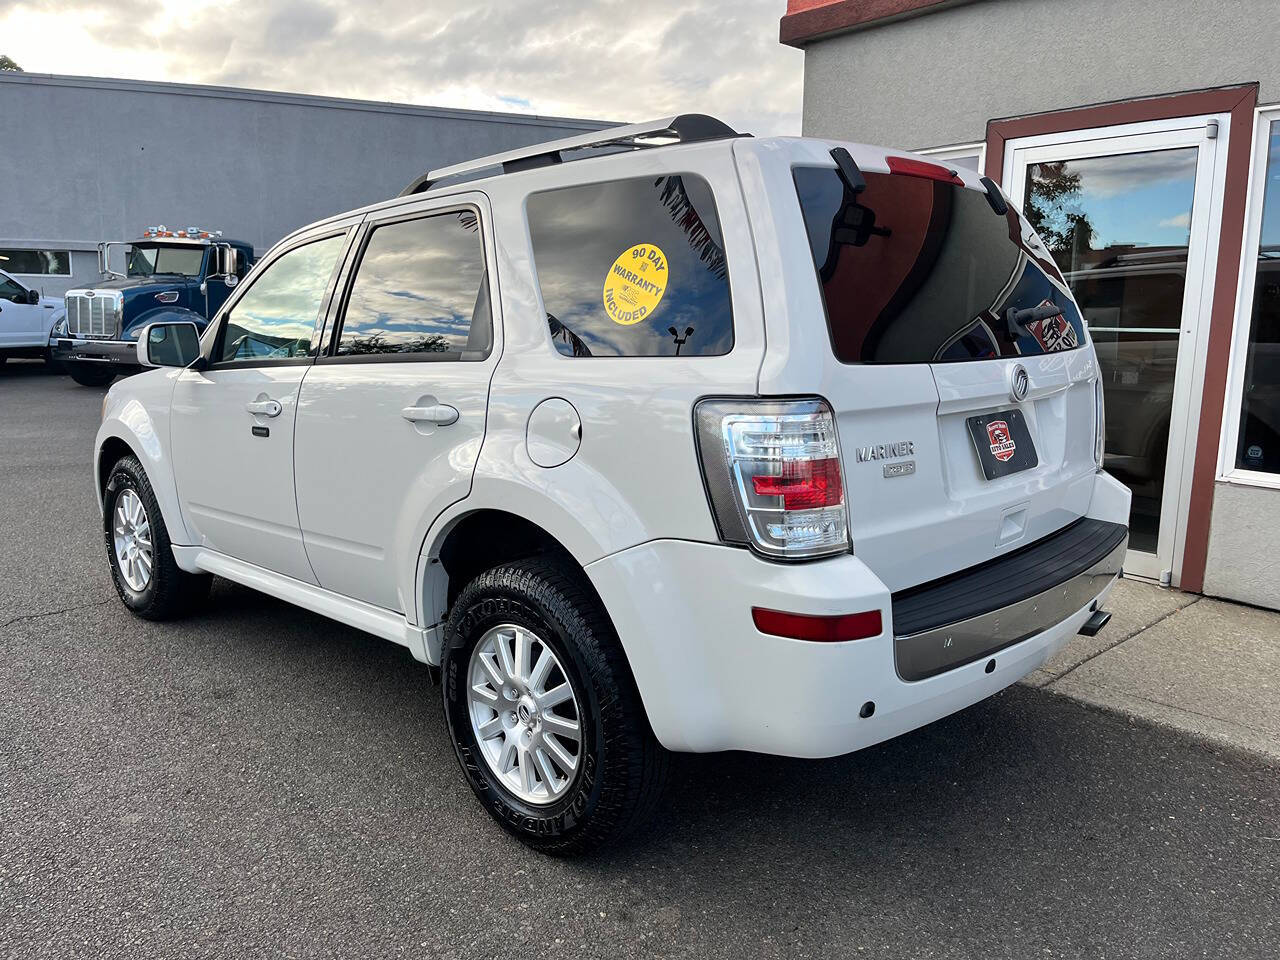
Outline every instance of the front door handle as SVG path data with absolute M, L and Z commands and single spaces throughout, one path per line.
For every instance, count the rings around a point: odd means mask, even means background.
M 272 418 L 278 416 L 282 411 L 281 404 L 277 401 L 269 399 L 260 399 L 246 403 L 246 410 L 252 414 Z
M 453 424 L 459 419 L 459 411 L 451 405 L 438 403 L 433 405 L 421 406 L 410 406 L 402 409 L 402 416 L 408 421 L 418 423 L 427 422 L 442 426 Z

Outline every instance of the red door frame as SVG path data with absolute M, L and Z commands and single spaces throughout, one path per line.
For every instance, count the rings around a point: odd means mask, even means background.
M 1203 587 L 1238 284 L 1248 188 L 1248 179 L 1258 84 L 1248 84 L 1090 106 L 1054 112 L 990 121 L 987 127 L 985 172 L 998 183 L 1002 177 L 1006 142 L 1019 138 L 1155 120 L 1210 114 L 1231 114 L 1223 206 L 1199 425 L 1196 435 L 1190 501 L 1185 533 L 1180 589 L 1200 593 Z

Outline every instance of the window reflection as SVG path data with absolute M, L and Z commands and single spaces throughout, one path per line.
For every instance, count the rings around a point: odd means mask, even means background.
M 564 188 L 532 195 L 528 201 L 528 217 L 538 277 L 553 345 L 565 356 L 704 356 L 728 353 L 733 343 L 733 325 L 723 239 L 711 187 L 700 177 L 685 175 L 636 178 Z
M 381 226 L 372 231 L 359 265 L 347 304 L 337 351 L 340 355 L 439 353 L 487 350 L 492 336 L 482 246 L 474 212 L 454 212 Z
M 1239 438 L 1236 456 L 1236 467 L 1280 474 L 1280 120 L 1270 125 L 1260 245 L 1257 255 L 1255 283 L 1246 359 Z
M 1186 276 L 1198 152 L 1194 147 L 1168 150 L 1036 163 L 1028 166 L 1025 213 L 1064 274 L 1087 321 L 1101 367 L 1107 414 L 1105 466 L 1132 490 L 1131 548 L 1146 552 L 1156 552 Z
M 301 246 L 286 253 L 266 268 L 232 310 L 221 335 L 220 360 L 277 359 L 310 355 L 321 304 L 345 237 L 339 235 Z
M 960 186 L 913 176 L 866 173 L 864 187 L 856 191 L 845 184 L 835 170 L 823 167 L 796 167 L 793 176 L 820 285 L 834 354 L 844 363 L 922 363 L 984 360 L 1004 356 L 1028 356 L 1078 348 L 1084 341 L 1083 321 L 1062 291 L 1055 266 L 1024 242 L 1022 221 L 1011 207 L 1004 215 L 996 214 L 983 193 Z M 1052 305 L 1058 313 L 1019 325 L 1009 319 L 1012 313 Z

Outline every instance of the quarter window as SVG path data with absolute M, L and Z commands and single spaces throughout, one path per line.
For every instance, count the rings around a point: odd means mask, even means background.
M 710 185 L 700 177 L 686 174 L 628 179 L 564 188 L 531 195 L 526 206 L 536 267 L 551 337 L 557 350 L 565 356 L 708 356 L 729 353 L 734 338 L 726 257 L 719 219 Z
M 441 214 L 379 226 L 370 234 L 350 291 L 337 348 L 339 356 L 430 354 L 458 357 L 465 353 L 487 353 L 491 342 L 492 324 L 478 218 L 473 211 Z
M 284 254 L 267 267 L 231 310 L 222 330 L 217 360 L 236 361 L 304 357 L 312 354 L 320 308 L 344 242 L 345 235 L 337 235 L 295 248 Z

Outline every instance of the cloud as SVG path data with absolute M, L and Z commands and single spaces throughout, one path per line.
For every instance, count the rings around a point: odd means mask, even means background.
M 1189 229 L 1191 220 L 1191 215 L 1189 211 L 1160 221 L 1157 226 L 1164 228 L 1185 229 Z
M 0 0 L 0 30 L 6 52 L 30 71 L 236 85 L 288 91 L 443 106 L 634 121 L 680 112 L 708 112 L 757 135 L 799 133 L 803 54 L 777 42 L 783 0 L 744 0 L 701 9 L 681 0 L 581 0 L 478 0 L 463 7 L 454 0 L 388 0 L 360 5 L 327 0 L 39 0 Z

